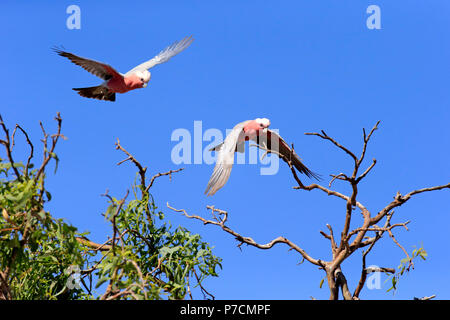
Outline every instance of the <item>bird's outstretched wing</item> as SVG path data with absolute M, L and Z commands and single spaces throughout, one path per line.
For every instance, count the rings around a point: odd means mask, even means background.
M 320 181 L 320 175 L 314 172 L 309 169 L 303 164 L 298 156 L 295 152 L 279 134 L 273 130 L 267 129 L 266 134 L 261 135 L 257 137 L 257 143 L 261 146 L 266 148 L 271 151 L 274 151 L 281 158 L 288 163 L 290 160 L 292 164 L 299 172 L 304 174 L 310 178 L 313 178 Z
M 229 178 L 234 161 L 234 156 L 236 149 L 237 143 L 241 134 L 244 134 L 243 131 L 246 121 L 235 126 L 225 139 L 223 143 L 213 149 L 218 153 L 215 167 L 206 188 L 205 192 L 208 196 L 213 195 L 221 188 L 225 185 Z
M 171 58 L 184 50 L 195 40 L 191 36 L 183 38 L 182 40 L 175 42 L 160 52 L 157 56 L 135 67 L 126 73 L 125 75 L 128 75 L 137 71 L 147 70 L 159 64 L 167 62 Z
M 121 77 L 122 75 L 109 65 L 93 60 L 81 57 L 68 52 L 63 51 L 57 48 L 52 49 L 60 56 L 68 58 L 70 61 L 96 76 L 104 80 L 108 80 L 114 77 Z

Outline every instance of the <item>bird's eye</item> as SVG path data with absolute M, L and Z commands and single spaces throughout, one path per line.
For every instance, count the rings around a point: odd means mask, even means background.
M 144 82 L 144 79 L 143 78 L 139 79 L 143 82 Z

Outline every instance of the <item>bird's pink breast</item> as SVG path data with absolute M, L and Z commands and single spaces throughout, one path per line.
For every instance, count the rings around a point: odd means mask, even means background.
M 259 130 L 261 129 L 260 125 L 255 121 L 254 120 L 250 120 L 243 128 L 245 135 L 242 139 L 246 140 L 252 139 L 259 134 Z
M 139 78 L 135 75 L 134 74 L 129 76 L 123 77 L 114 77 L 108 81 L 107 85 L 110 90 L 117 93 L 124 93 L 135 89 L 142 88 L 142 83 Z

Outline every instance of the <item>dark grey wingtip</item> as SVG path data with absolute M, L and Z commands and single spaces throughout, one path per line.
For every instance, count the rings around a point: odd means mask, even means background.
M 308 172 L 307 175 L 309 178 L 313 178 L 318 181 L 322 181 L 323 180 L 322 175 L 309 170 L 308 168 Z
M 62 46 L 55 46 L 57 45 L 51 47 L 51 49 L 52 51 L 61 56 L 65 53 L 65 48 Z

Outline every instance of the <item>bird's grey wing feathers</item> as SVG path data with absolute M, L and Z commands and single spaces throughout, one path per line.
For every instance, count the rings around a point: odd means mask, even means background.
M 266 146 L 268 149 L 274 151 L 285 157 L 281 157 L 285 162 L 291 161 L 292 164 L 299 172 L 304 174 L 310 178 L 313 178 L 320 181 L 320 175 L 314 172 L 309 169 L 303 164 L 298 156 L 295 152 L 280 135 L 276 132 L 272 130 L 268 129 L 267 131 Z M 261 144 L 261 140 L 266 139 L 260 136 L 258 144 Z
M 186 37 L 179 41 L 175 42 L 163 50 L 157 55 L 153 58 L 135 67 L 129 71 L 124 75 L 127 75 L 139 71 L 147 70 L 159 64 L 167 62 L 171 58 L 184 50 L 192 43 L 194 39 L 190 36 L 191 37 Z
M 70 61 L 96 76 L 104 80 L 108 80 L 116 76 L 120 76 L 122 75 L 109 65 L 93 60 L 81 57 L 68 52 L 63 51 L 57 48 L 52 49 L 60 56 L 68 58 Z

